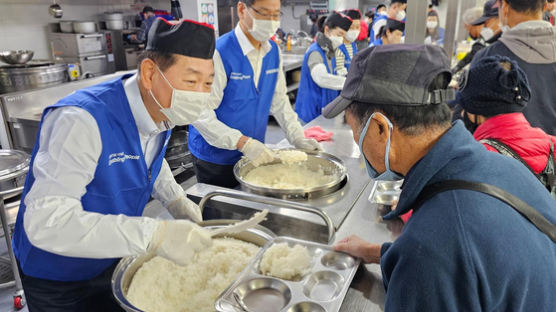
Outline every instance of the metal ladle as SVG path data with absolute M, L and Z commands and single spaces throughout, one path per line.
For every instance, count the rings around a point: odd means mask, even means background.
M 49 14 L 55 18 L 62 18 L 63 14 L 63 10 L 62 10 L 61 6 L 56 3 L 56 0 L 53 0 L 53 4 L 49 6 Z

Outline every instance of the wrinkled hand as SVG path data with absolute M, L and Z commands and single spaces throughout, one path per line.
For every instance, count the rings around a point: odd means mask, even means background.
M 181 197 L 174 201 L 169 204 L 167 208 L 170 214 L 176 219 L 185 219 L 187 218 L 191 220 L 196 223 L 202 222 L 202 215 L 199 207 L 194 202 L 190 200 L 185 196 L 181 196 Z
M 348 237 L 341 240 L 333 246 L 334 250 L 347 253 L 355 257 L 361 258 L 365 263 L 380 263 L 380 254 L 381 246 L 373 244 L 367 242 L 355 235 L 352 235 Z
M 314 139 L 310 138 L 299 138 L 294 141 L 293 144 L 296 148 L 301 149 L 313 151 L 323 151 L 323 149 L 320 143 L 319 143 Z
M 198 252 L 210 247 L 212 243 L 210 232 L 191 222 L 186 220 L 171 220 L 169 221 L 161 221 L 154 233 L 148 248 L 148 252 L 153 252 L 160 256 L 172 261 L 182 266 L 190 262 L 194 255 Z
M 275 159 L 276 156 L 274 152 L 267 147 L 261 142 L 255 139 L 249 138 L 248 140 L 240 151 L 252 162 L 255 167 L 271 162 Z

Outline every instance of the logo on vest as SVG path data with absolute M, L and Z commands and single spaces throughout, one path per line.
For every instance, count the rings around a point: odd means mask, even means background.
M 230 75 L 230 79 L 235 80 L 242 80 L 249 79 L 252 77 L 249 75 L 245 75 L 242 73 L 232 72 Z
M 127 160 L 129 159 L 132 160 L 137 160 L 141 157 L 140 156 L 134 155 L 130 155 L 123 153 L 125 152 L 122 152 L 118 153 L 114 153 L 109 155 L 109 163 L 108 165 L 110 166 L 115 163 L 123 163 Z
M 279 68 L 274 68 L 276 69 L 269 69 L 265 71 L 267 72 L 265 72 L 267 75 L 277 73 L 279 72 Z

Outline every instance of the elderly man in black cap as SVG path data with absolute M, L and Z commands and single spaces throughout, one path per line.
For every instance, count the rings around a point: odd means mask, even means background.
M 413 215 L 395 242 L 378 245 L 366 242 L 355 236 L 342 239 L 334 248 L 362 258 L 366 263 L 380 263 L 386 292 L 385 311 L 555 311 L 554 290 L 556 283 L 556 204 L 544 187 L 523 165 L 513 159 L 488 151 L 472 137 L 460 120 L 451 125 L 449 109 L 445 102 L 446 89 L 451 78 L 448 59 L 443 50 L 431 45 L 390 45 L 365 49 L 354 58 L 342 94 L 322 111 L 325 117 L 333 117 L 345 110 L 345 119 L 353 131 L 354 139 L 359 145 L 370 178 L 377 180 L 405 179 L 397 207 L 382 218 L 393 219 L 413 209 Z
M 185 197 L 184 191 L 176 182 L 164 157 L 172 126 L 185 125 L 196 120 L 206 105 L 214 73 L 212 59 L 215 47 L 215 34 L 211 26 L 188 21 L 173 24 L 159 18 L 153 25 L 149 35 L 149 42 L 137 74 L 128 75 L 75 92 L 44 110 L 16 222 L 13 243 L 29 308 L 34 311 L 119 311 L 111 293 L 110 278 L 119 258 L 152 252 L 181 264 L 185 264 L 195 251 L 211 244 L 210 236 L 196 224 L 187 220 L 172 220 L 164 221 L 140 216 L 151 196 L 161 201 L 175 217 L 201 221 L 202 217 L 198 207 Z

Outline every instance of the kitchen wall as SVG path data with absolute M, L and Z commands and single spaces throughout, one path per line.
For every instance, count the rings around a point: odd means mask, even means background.
M 53 2 L 49 0 L 0 0 L 0 45 L 0 51 L 6 50 L 27 49 L 35 51 L 34 59 L 51 59 L 51 54 L 49 44 L 47 40 L 48 24 L 60 21 L 48 15 L 48 8 Z M 134 14 L 140 11 L 145 5 L 149 5 L 156 9 L 170 10 L 170 0 L 145 1 L 135 0 L 67 0 L 65 1 L 57 1 L 64 11 L 62 20 L 98 20 L 102 19 L 102 13 L 110 11 L 120 11 Z
M 301 29 L 300 24 L 300 19 L 301 15 L 305 15 L 309 5 L 291 5 L 289 6 L 283 6 L 282 9 L 283 15 L 281 19 L 281 28 L 287 33 L 293 30 L 297 30 L 296 31 Z

